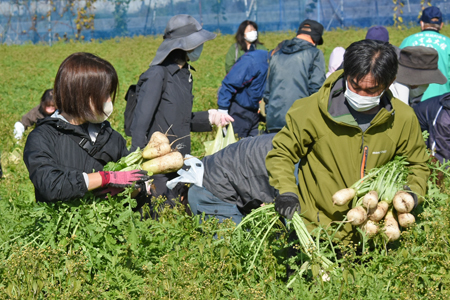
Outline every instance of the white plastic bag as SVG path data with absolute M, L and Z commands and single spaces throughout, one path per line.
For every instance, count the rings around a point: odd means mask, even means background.
M 176 172 L 181 175 L 167 182 L 166 185 L 169 189 L 173 189 L 179 182 L 187 183 L 191 183 L 196 185 L 202 187 L 204 168 L 203 163 L 197 158 L 187 154 L 185 157 L 185 165 L 190 167 L 188 171 L 181 169 Z

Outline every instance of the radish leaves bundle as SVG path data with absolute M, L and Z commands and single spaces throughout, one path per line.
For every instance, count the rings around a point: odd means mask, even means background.
M 142 152 L 138 147 L 135 151 L 131 153 L 127 156 L 123 157 L 116 162 L 112 162 L 112 161 L 106 164 L 103 169 L 105 171 L 123 171 L 136 170 L 141 169 L 141 164 L 143 161 Z
M 242 220 L 242 222 L 235 228 L 235 232 L 240 234 L 245 233 L 247 239 L 253 241 L 248 252 L 252 254 L 253 258 L 248 273 L 252 268 L 257 258 L 260 254 L 261 249 L 264 242 L 270 233 L 278 223 L 283 229 L 285 227 L 280 220 L 280 215 L 274 210 L 274 204 L 267 204 L 254 210 Z M 288 227 L 292 226 L 299 240 L 300 250 L 309 260 L 303 264 L 299 271 L 298 275 L 310 268 L 314 271 L 317 267 L 323 273 L 329 270 L 333 264 L 322 251 L 319 246 L 319 237 L 316 242 L 309 233 L 301 216 L 296 211 L 293 216 L 292 220 L 286 220 Z M 296 277 L 294 277 L 288 285 L 292 284 Z

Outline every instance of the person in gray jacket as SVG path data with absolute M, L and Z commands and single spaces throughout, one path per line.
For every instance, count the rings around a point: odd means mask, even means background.
M 296 100 L 309 96 L 318 91 L 326 79 L 324 54 L 315 46 L 323 44 L 322 33 L 323 35 L 323 26 L 319 23 L 315 21 L 307 19 L 300 24 L 296 37 L 290 40 L 286 40 L 282 42 L 279 49 L 274 49 L 269 65 L 268 78 L 264 98 L 266 106 L 266 126 L 268 132 L 277 132 L 283 128 L 286 124 L 285 117 L 288 110 Z
M 190 185 L 187 195 L 187 199 L 191 210 L 194 215 L 205 213 L 206 218 L 215 217 L 222 221 L 230 218 L 237 224 L 241 223 L 242 218 L 254 209 L 259 207 L 264 203 L 270 203 L 274 200 L 276 191 L 269 183 L 265 162 L 266 155 L 272 148 L 272 140 L 275 134 L 267 134 L 259 136 L 246 138 L 230 145 L 212 155 L 204 157 L 201 162 L 197 159 L 190 167 L 196 169 L 193 173 L 202 178 L 196 178 L 195 183 Z M 187 178 L 192 176 L 182 175 L 174 188 L 178 194 L 186 196 L 186 192 L 182 190 Z M 186 203 L 186 199 L 182 199 L 182 203 Z

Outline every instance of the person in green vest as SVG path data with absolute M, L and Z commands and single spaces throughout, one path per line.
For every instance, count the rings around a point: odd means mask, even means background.
M 225 70 L 227 75 L 228 73 L 236 61 L 245 53 L 256 49 L 261 50 L 267 50 L 267 48 L 259 41 L 258 36 L 258 27 L 256 23 L 249 20 L 244 20 L 240 25 L 235 35 L 236 43 L 231 45 L 226 55 L 225 64 Z
M 421 101 L 450 92 L 450 38 L 439 33 L 443 26 L 442 14 L 438 7 L 432 6 L 424 9 L 420 18 L 421 32 L 412 35 L 404 39 L 400 46 L 401 49 L 410 46 L 422 46 L 434 48 L 439 53 L 438 66 L 439 69 L 448 80 L 446 84 L 430 84 L 429 86 L 423 95 Z

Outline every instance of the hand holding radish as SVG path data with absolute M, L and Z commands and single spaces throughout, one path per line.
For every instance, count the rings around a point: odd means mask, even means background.
M 278 195 L 275 200 L 275 210 L 281 215 L 287 218 L 288 219 L 292 219 L 293 216 L 296 211 L 299 215 L 301 211 L 301 209 L 300 204 L 297 196 L 293 193 L 283 193 L 285 194 Z
M 101 187 L 109 186 L 116 187 L 129 187 L 133 186 L 137 182 L 143 182 L 148 180 L 151 178 L 147 175 L 147 171 L 141 170 L 134 170 L 132 171 L 100 171 L 99 174 L 101 175 L 102 181 Z
M 170 148 L 172 144 L 183 137 L 177 139 L 170 144 L 166 134 L 157 131 L 152 134 L 150 141 L 142 151 L 138 149 L 134 152 L 116 162 L 111 162 L 104 166 L 104 171 L 123 171 L 138 172 L 135 170 L 143 170 L 140 172 L 146 172 L 141 174 L 150 175 L 174 172 L 182 168 L 184 161 L 182 154 L 175 149 Z M 140 179 L 140 182 L 147 181 L 148 179 Z M 149 178 L 149 176 L 144 177 Z

